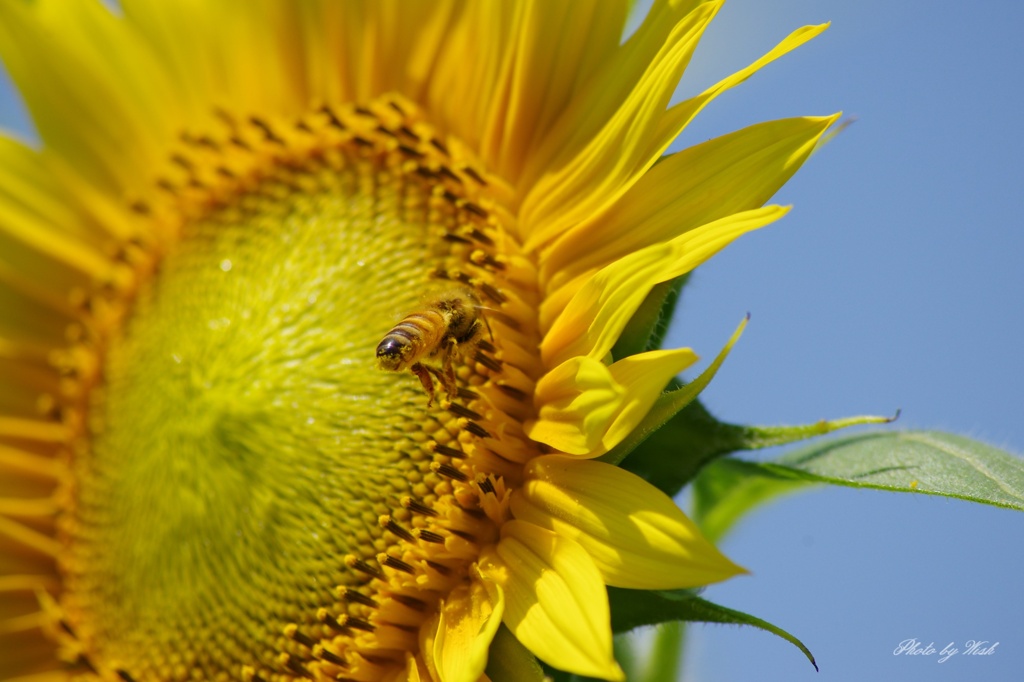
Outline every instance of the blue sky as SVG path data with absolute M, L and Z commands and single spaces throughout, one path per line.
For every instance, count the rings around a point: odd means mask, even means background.
M 795 208 L 783 221 L 741 239 L 696 272 L 669 342 L 689 346 L 710 360 L 745 312 L 753 314 L 748 330 L 704 397 L 719 418 L 741 423 L 800 423 L 855 414 L 903 414 L 893 428 L 939 428 L 976 437 L 1018 453 L 1024 452 L 1024 363 L 1019 345 L 1024 334 L 1024 242 L 1020 212 L 1024 139 L 1021 133 L 1024 6 L 1015 3 L 829 2 L 811 0 L 729 0 L 699 48 L 682 90 L 689 94 L 752 61 L 797 26 L 832 21 L 830 30 L 713 103 L 683 137 L 689 145 L 763 119 L 843 111 L 858 121 L 817 155 L 774 199 Z M 765 618 L 799 636 L 815 653 L 822 671 L 817 674 L 795 649 L 764 632 L 720 626 L 693 627 L 686 679 L 700 682 L 918 680 L 1018 679 L 1024 666 L 1023 590 L 1020 575 L 1024 514 L 935 497 L 822 488 L 777 502 L 741 524 L 723 543 L 724 551 L 754 574 L 707 590 L 706 598 Z M 914 637 L 939 648 L 971 639 L 1001 642 L 990 657 L 894 657 L 898 642 Z
M 833 28 L 714 102 L 681 138 L 688 145 L 769 118 L 843 111 L 858 122 L 813 158 L 775 200 L 796 207 L 784 221 L 743 238 L 699 270 L 685 296 L 670 344 L 691 346 L 710 360 L 746 312 L 753 314 L 749 329 L 704 397 L 709 407 L 722 419 L 742 423 L 799 423 L 854 414 L 903 412 L 895 428 L 939 428 L 974 436 L 1018 453 L 1024 452 L 1024 357 L 1017 346 L 1024 337 L 1021 196 L 1024 137 L 1021 133 L 1024 5 L 998 1 L 983 3 L 790 0 L 729 0 L 699 49 L 681 90 L 690 94 L 754 60 L 797 26 L 831 20 Z M 1020 575 L 1024 514 L 933 497 L 825 488 L 782 500 L 745 521 L 724 542 L 724 551 L 754 574 L 708 590 L 705 597 L 769 620 L 802 638 L 819 659 L 817 674 L 793 647 L 761 631 L 718 626 L 693 627 L 685 679 L 703 682 L 917 680 L 1017 679 L 1024 666 L 1023 590 Z M 940 647 L 973 639 L 1001 642 L 991 657 L 894 657 L 895 646 L 910 637 Z M 0 127 L 24 131 L 28 121 L 5 85 L 0 90 Z

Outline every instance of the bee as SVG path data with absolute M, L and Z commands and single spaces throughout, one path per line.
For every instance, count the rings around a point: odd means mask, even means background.
M 418 309 L 410 313 L 386 334 L 376 348 L 377 366 L 384 371 L 397 372 L 408 370 L 418 377 L 428 395 L 428 407 L 432 404 L 435 393 L 432 376 L 437 378 L 450 398 L 456 394 L 454 359 L 479 342 L 485 325 L 479 313 L 481 309 L 479 299 L 468 289 L 460 288 L 445 292 L 426 302 Z M 440 369 L 422 363 L 427 359 L 437 359 Z

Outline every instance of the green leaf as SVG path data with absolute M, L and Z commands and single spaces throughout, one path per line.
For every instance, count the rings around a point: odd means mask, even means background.
M 802 642 L 787 632 L 765 621 L 745 613 L 726 608 L 700 598 L 691 590 L 666 591 L 649 591 L 608 588 L 610 602 L 612 609 L 612 628 L 617 632 L 641 626 L 673 621 L 717 623 L 747 625 L 763 629 L 787 640 L 800 649 L 817 670 L 817 666 L 812 654 Z
M 860 434 L 813 445 L 785 455 L 774 462 L 752 465 L 769 476 L 787 476 L 798 480 L 854 487 L 940 495 L 1024 511 L 1024 459 L 980 442 L 962 436 L 932 431 L 908 431 Z
M 862 434 L 816 444 L 785 455 L 773 462 L 759 463 L 727 458 L 718 459 L 702 469 L 694 482 L 692 516 L 708 539 L 717 541 L 750 511 L 782 495 L 816 484 L 828 484 L 940 495 L 1016 509 L 1024 509 L 1024 460 L 973 440 L 940 432 L 891 432 Z
M 774 473 L 757 464 L 731 458 L 720 458 L 703 468 L 693 482 L 693 503 L 691 516 L 708 540 L 716 543 L 735 525 L 737 521 L 755 508 L 783 495 L 811 485 L 808 481 Z

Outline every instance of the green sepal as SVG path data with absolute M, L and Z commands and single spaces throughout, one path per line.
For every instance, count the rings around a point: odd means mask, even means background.
M 628 632 L 616 634 L 613 640 L 615 659 L 623 670 L 627 682 L 676 682 L 680 677 L 682 662 L 682 649 L 685 638 L 685 623 L 673 621 L 661 624 L 654 636 L 654 641 L 646 657 L 638 654 Z M 598 679 L 580 676 L 555 669 L 542 663 L 548 678 L 554 682 L 603 682 Z
M 682 289 L 688 280 L 691 273 L 687 273 L 677 278 L 655 285 L 624 328 L 612 350 L 612 358 L 618 359 L 659 348 L 670 325 Z
M 596 678 L 592 678 L 578 675 L 557 669 L 541 662 L 546 677 L 545 682 L 551 681 L 552 682 L 606 682 Z M 627 682 L 630 680 L 627 676 Z
M 822 420 L 806 425 L 769 427 L 761 426 L 740 426 L 718 421 L 698 400 L 693 400 L 640 443 L 622 463 L 622 467 L 639 475 L 672 497 L 687 483 L 696 477 L 701 468 L 718 457 L 738 451 L 753 450 L 796 442 L 853 426 L 891 422 L 896 417 L 861 416 L 830 420 Z M 694 386 L 696 381 L 679 390 Z M 674 390 L 663 397 L 678 393 Z
M 629 461 L 622 467 L 640 475 L 672 496 L 692 479 L 704 464 L 719 456 L 742 450 L 750 450 L 790 443 L 856 425 L 887 423 L 898 417 L 861 416 L 835 420 L 822 420 L 808 425 L 773 427 L 739 426 L 720 422 L 695 400 L 711 381 L 741 335 L 749 319 L 748 314 L 713 361 L 694 381 L 684 384 L 675 378 L 633 431 L 598 461 L 619 465 L 629 456 Z M 665 314 L 671 315 L 671 308 Z
M 505 625 L 501 625 L 498 629 L 489 649 L 488 662 L 485 673 L 492 682 L 544 682 L 545 678 L 544 670 L 536 658 L 508 629 Z
M 545 674 L 547 679 L 553 682 L 582 682 L 588 679 L 563 671 L 553 668 L 548 665 L 541 662 Z
M 701 598 L 693 590 L 659 591 L 629 590 L 609 587 L 608 591 L 612 615 L 612 627 L 614 632 L 622 632 L 641 626 L 673 621 L 716 623 L 747 625 L 765 630 L 785 639 L 801 650 L 817 671 L 815 659 L 807 647 L 797 638 L 785 631 L 759 618 L 712 603 Z
M 625 469 L 640 476 L 670 496 L 674 496 L 695 476 L 702 466 L 716 458 L 739 449 L 741 427 L 717 421 L 698 400 L 694 400 L 640 443 L 619 465 Z M 610 454 L 618 454 L 615 449 Z

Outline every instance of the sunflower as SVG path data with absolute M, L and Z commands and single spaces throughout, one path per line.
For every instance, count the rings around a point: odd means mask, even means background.
M 697 360 L 689 349 L 622 351 L 616 343 L 652 290 L 685 274 L 738 236 L 782 218 L 787 208 L 763 205 L 809 155 L 836 116 L 765 122 L 663 158 L 669 143 L 709 101 L 825 28 L 801 28 L 755 63 L 690 99 L 670 105 L 674 88 L 721 1 L 657 1 L 634 33 L 623 35 L 630 2 L 122 1 L 116 13 L 97 0 L 0 3 L 0 53 L 39 130 L 40 148 L 0 137 L 0 677 L 30 680 L 423 680 L 540 679 L 535 656 L 554 668 L 608 680 L 623 678 L 613 655 L 606 585 L 647 590 L 702 586 L 743 572 L 708 543 L 671 500 L 642 479 L 598 458 L 632 434 L 671 378 Z

